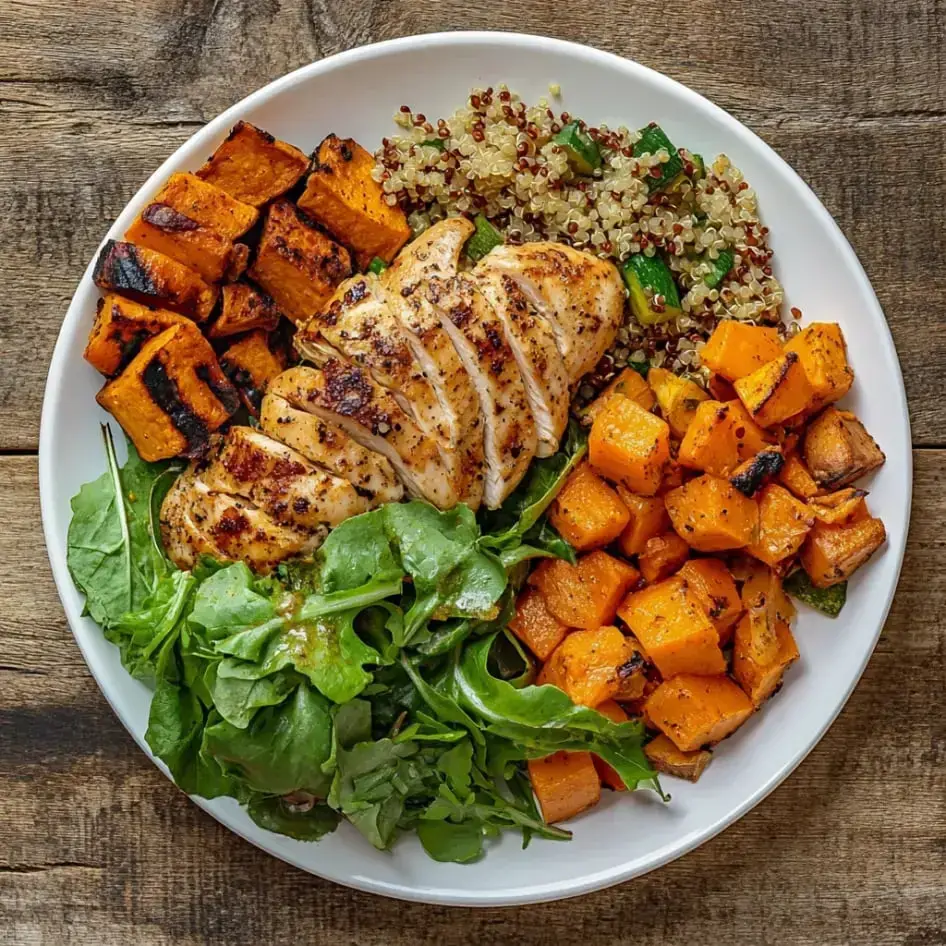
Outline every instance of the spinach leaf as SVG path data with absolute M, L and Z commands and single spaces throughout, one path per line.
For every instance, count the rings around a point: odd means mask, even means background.
M 319 550 L 321 592 L 326 593 L 355 589 L 370 583 L 396 581 L 403 577 L 404 571 L 396 556 L 386 529 L 386 507 L 382 506 L 372 511 L 346 520 L 331 532 Z M 425 504 L 411 503 L 420 506 Z
M 296 806 L 289 803 L 283 798 L 271 796 L 254 795 L 246 806 L 247 812 L 256 824 L 267 830 L 303 841 L 316 841 L 335 830 L 340 820 L 339 815 L 325 804 L 316 803 L 305 806 Z
M 255 627 L 269 621 L 276 613 L 276 604 L 271 595 L 271 588 L 258 580 L 243 562 L 225 566 L 203 582 L 198 590 L 190 616 L 191 623 L 202 626 L 208 641 L 231 636 L 234 631 Z
M 456 824 L 444 821 L 420 820 L 416 827 L 418 837 L 427 854 L 437 862 L 469 863 L 480 858 L 483 853 L 483 824 L 473 821 L 466 821 Z

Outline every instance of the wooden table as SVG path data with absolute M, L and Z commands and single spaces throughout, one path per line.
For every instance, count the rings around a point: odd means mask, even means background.
M 4 583 L 0 613 L 0 944 L 377 944 L 556 943 L 715 944 L 946 944 L 946 569 L 946 303 L 946 3 L 938 0 L 692 0 L 680 5 L 617 0 L 602 4 L 488 0 L 458 6 L 421 0 L 3 0 L 0 10 L 0 547 Z M 137 749 L 96 688 L 72 640 L 51 580 L 41 534 L 36 477 L 39 415 L 46 369 L 64 311 L 80 275 L 113 218 L 156 166 L 203 123 L 255 88 L 302 64 L 349 47 L 399 35 L 451 28 L 544 30 L 640 59 L 706 94 L 762 135 L 808 180 L 853 242 L 885 308 L 901 358 L 911 403 L 916 473 L 913 523 L 903 578 L 883 639 L 841 719 L 790 780 L 723 836 L 653 875 L 577 901 L 515 910 L 460 911 L 394 903 L 322 882 L 276 861 L 235 837 L 182 797 Z

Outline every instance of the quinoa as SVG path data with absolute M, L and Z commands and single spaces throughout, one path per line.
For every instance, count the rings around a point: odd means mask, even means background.
M 709 372 L 701 366 L 699 353 L 719 319 L 729 318 L 775 326 L 789 335 L 798 318 L 785 325 L 782 320 L 783 289 L 774 275 L 767 228 L 760 223 L 756 193 L 724 154 L 714 158 L 701 178 L 694 154 L 679 147 L 684 170 L 667 189 L 652 191 L 650 185 L 671 156 L 666 150 L 634 155 L 641 133 L 624 127 L 590 126 L 566 112 L 556 112 L 545 99 L 529 106 L 505 86 L 472 90 L 465 105 L 448 118 L 430 119 L 404 104 L 394 118 L 403 133 L 383 140 L 374 172 L 391 206 L 401 205 L 415 234 L 444 217 L 485 215 L 511 244 L 553 239 L 622 264 L 631 254 L 662 255 L 681 288 L 681 314 L 656 326 L 642 326 L 627 308 L 625 321 L 611 350 L 578 388 L 577 402 L 588 401 L 615 374 L 630 363 L 665 366 L 704 385 Z M 566 124 L 575 121 L 599 146 L 603 166 L 589 175 L 576 174 L 569 162 L 567 151 L 553 140 Z M 734 265 L 716 288 L 710 288 L 705 281 L 722 251 L 733 253 Z

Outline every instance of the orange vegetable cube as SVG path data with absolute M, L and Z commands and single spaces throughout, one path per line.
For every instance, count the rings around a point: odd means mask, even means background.
M 257 208 L 236 199 L 220 188 L 201 179 L 193 173 L 174 173 L 154 198 L 154 203 L 166 205 L 195 221 L 202 226 L 213 230 L 232 241 L 244 235 L 256 222 L 259 216 Z
M 697 781 L 712 759 L 712 753 L 706 749 L 687 752 L 680 751 L 667 736 L 661 733 L 644 746 L 644 753 L 657 772 L 670 775 L 693 782 Z
M 666 507 L 675 530 L 691 547 L 700 551 L 709 552 L 741 548 L 756 540 L 758 529 L 758 506 L 755 501 L 744 496 L 727 481 L 705 474 L 668 493 L 665 498 Z
M 207 333 L 214 338 L 223 337 L 257 329 L 270 331 L 276 328 L 281 317 L 281 313 L 269 296 L 246 283 L 236 282 L 223 286 L 221 312 Z
M 626 791 L 626 786 L 614 768 L 598 756 L 593 756 L 594 764 L 602 783 L 615 791 Z M 618 723 L 625 722 L 629 719 L 628 715 L 620 705 L 613 700 L 608 700 L 596 707 L 597 711 L 601 713 L 613 722 Z
M 690 673 L 710 676 L 724 673 L 726 668 L 725 660 L 720 648 L 718 633 L 709 618 L 701 599 L 683 578 L 676 576 L 629 595 L 618 609 L 619 616 L 633 631 L 647 655 L 665 679 L 681 673 Z
M 691 381 L 678 376 L 664 368 L 650 368 L 647 380 L 653 391 L 661 412 L 675 437 L 682 439 L 686 432 L 700 403 L 709 399 L 707 392 Z
M 727 319 L 720 322 L 700 353 L 702 363 L 712 371 L 731 381 L 736 381 L 782 355 L 782 346 L 776 328 L 756 326 L 732 319 Z
M 707 388 L 712 398 L 724 402 L 738 400 L 735 390 L 730 381 L 717 374 L 711 374 L 707 382 Z
M 543 818 L 548 823 L 559 822 L 573 817 L 598 803 L 600 799 L 600 781 L 590 753 L 586 752 L 559 752 L 541 759 L 529 760 L 527 764 L 533 791 Z
M 719 636 L 721 645 L 727 644 L 732 637 L 732 629 L 742 613 L 744 609 L 732 575 L 721 560 L 713 558 L 691 559 L 684 564 L 678 573 L 678 577 L 686 581 L 705 609 Z
M 831 525 L 842 525 L 866 517 L 866 504 L 865 499 L 868 494 L 865 490 L 849 487 L 832 493 L 809 499 L 808 508 L 818 521 Z
M 777 443 L 776 436 L 760 427 L 752 418 L 742 403 L 739 399 L 725 402 L 729 408 L 737 443 L 737 450 L 740 461 L 748 461 Z
M 639 569 L 644 580 L 649 583 L 661 581 L 678 571 L 688 558 L 690 549 L 686 542 L 674 532 L 668 532 L 649 539 L 639 557 Z
M 562 641 L 568 632 L 568 628 L 547 610 L 545 601 L 540 591 L 533 587 L 527 587 L 520 595 L 517 601 L 516 611 L 508 626 L 519 640 L 541 661 L 545 661 Z
M 630 518 L 626 527 L 618 538 L 618 545 L 623 553 L 628 556 L 638 555 L 643 551 L 648 540 L 670 529 L 670 523 L 663 498 L 659 496 L 653 497 L 638 496 L 619 484 L 617 493 L 628 510 Z
M 758 491 L 780 472 L 785 462 L 781 449 L 773 446 L 764 450 L 751 459 L 741 464 L 734 470 L 729 478 L 732 485 L 744 495 L 751 498 L 755 498 Z
M 640 407 L 636 402 L 622 395 L 613 395 L 594 421 L 589 439 L 589 459 L 592 467 L 603 476 L 624 485 L 633 492 L 646 496 L 652 496 L 657 492 L 664 469 L 670 458 L 669 427 L 664 421 Z
M 785 345 L 785 351 L 797 353 L 808 380 L 816 396 L 816 407 L 837 401 L 850 389 L 854 379 L 854 374 L 847 361 L 845 341 L 840 326 L 834 323 L 812 323 Z
M 742 689 L 726 676 L 707 677 L 687 674 L 664 681 L 650 696 L 645 705 L 645 716 L 651 726 L 666 734 L 681 751 L 689 752 L 717 743 L 737 729 L 752 714 L 754 706 Z
M 722 477 L 728 476 L 739 464 L 739 439 L 736 435 L 736 423 L 729 405 L 708 399 L 699 405 L 680 445 L 678 459 L 681 465 Z
M 882 520 L 873 517 L 852 522 L 846 525 L 832 526 L 818 522 L 811 531 L 800 553 L 801 563 L 815 587 L 827 588 L 846 580 L 874 554 L 886 540 L 886 532 Z
M 597 475 L 586 462 L 582 462 L 570 475 L 550 507 L 549 521 L 563 538 L 579 551 L 602 547 L 610 543 L 620 535 L 629 522 L 630 513 L 613 488 Z
M 797 553 L 815 522 L 815 518 L 808 506 L 797 499 L 782 487 L 776 484 L 769 484 L 762 489 L 759 499 L 759 530 L 757 539 L 748 545 L 747 551 L 770 566 L 774 566 Z
M 784 354 L 735 382 L 734 386 L 739 397 L 753 419 L 763 427 L 773 426 L 812 409 L 817 402 L 817 397 L 807 377 L 797 352 L 791 351 Z
M 746 614 L 735 629 L 733 656 L 733 675 L 755 707 L 759 707 L 778 688 L 785 670 L 800 657 L 797 645 L 788 624 L 783 621 L 776 622 L 774 654 L 767 660 L 759 660 L 754 649 L 750 615 Z
M 616 394 L 630 398 L 646 411 L 652 411 L 656 404 L 656 400 L 651 388 L 641 374 L 632 368 L 626 368 L 613 380 L 609 384 L 585 410 L 584 415 L 593 421 L 601 411 L 609 399 Z
M 791 599 L 785 594 L 780 576 L 771 568 L 756 559 L 745 556 L 741 562 L 733 563 L 733 576 L 742 581 L 741 600 L 745 609 L 766 609 L 770 623 L 781 620 L 789 623 L 794 618 L 796 611 Z
M 798 455 L 793 453 L 786 458 L 781 471 L 778 475 L 778 481 L 787 488 L 797 497 L 804 500 L 809 500 L 818 495 L 821 489 L 811 475 L 804 463 Z
M 825 489 L 832 490 L 847 486 L 885 462 L 885 456 L 859 419 L 852 413 L 829 406 L 810 423 L 805 433 L 802 448 L 804 460 L 814 480 Z

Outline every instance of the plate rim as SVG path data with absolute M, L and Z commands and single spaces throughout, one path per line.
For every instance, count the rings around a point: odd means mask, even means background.
M 41 413 L 38 456 L 40 504 L 43 532 L 52 574 L 70 631 L 101 693 L 140 749 L 170 779 L 170 774 L 120 712 L 76 629 L 80 616 L 68 602 L 71 580 L 63 549 L 57 548 L 52 540 L 54 473 L 48 461 L 54 425 L 53 413 L 68 357 L 73 355 L 64 342 L 64 328 L 76 318 L 80 288 L 90 276 L 99 250 L 130 207 L 156 188 L 179 162 L 182 153 L 216 137 L 242 114 L 285 89 L 341 66 L 410 48 L 488 43 L 519 48 L 526 46 L 611 67 L 669 90 L 723 124 L 728 132 L 757 149 L 799 189 L 803 199 L 848 262 L 883 327 L 882 352 L 899 384 L 895 395 L 902 422 L 900 444 L 908 487 L 901 499 L 903 529 L 897 546 L 887 548 L 885 555 L 896 557 L 896 566 L 873 637 L 848 688 L 841 693 L 808 745 L 787 759 L 754 793 L 706 828 L 652 851 L 645 864 L 630 862 L 584 876 L 579 880 L 561 880 L 495 893 L 452 888 L 401 886 L 350 873 L 343 876 L 305 864 L 288 852 L 278 852 L 246 834 L 228 813 L 219 812 L 207 799 L 188 797 L 227 829 L 266 853 L 308 873 L 351 888 L 406 901 L 451 906 L 499 907 L 545 902 L 581 896 L 651 872 L 703 845 L 743 817 L 780 785 L 824 738 L 859 683 L 884 628 L 899 583 L 909 531 L 913 489 L 913 448 L 909 413 L 901 366 L 888 322 L 860 260 L 834 218 L 800 175 L 770 146 L 752 130 L 709 99 L 675 79 L 629 58 L 572 41 L 519 32 L 483 31 L 456 31 L 416 34 L 356 47 L 302 66 L 270 82 L 230 106 L 191 135 L 145 180 L 113 221 L 80 278 L 61 324 L 49 365 Z

